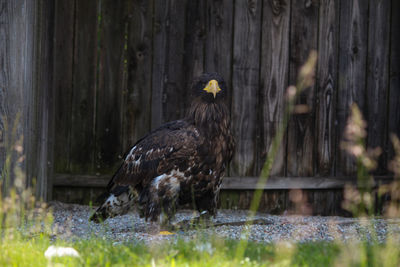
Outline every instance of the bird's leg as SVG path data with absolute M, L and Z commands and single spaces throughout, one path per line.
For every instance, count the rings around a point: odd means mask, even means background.
M 195 199 L 196 207 L 199 212 L 200 212 L 199 216 L 193 218 L 189 220 L 184 220 L 178 223 L 183 229 L 199 227 L 209 227 L 213 224 L 212 223 L 211 217 L 215 217 L 215 216 L 217 212 L 217 195 L 211 194 L 206 197 L 202 197 Z
M 173 230 L 174 228 L 173 229 L 171 221 L 172 219 L 174 217 L 165 213 L 161 213 L 159 219 L 159 224 L 161 229 L 166 230 Z
M 163 229 L 168 230 L 173 230 L 174 228 L 173 224 L 171 222 L 175 215 L 176 211 L 176 203 L 177 199 L 175 196 L 175 198 L 171 200 L 169 198 L 168 201 L 164 200 L 163 207 L 161 214 L 159 216 L 160 227 Z
M 187 229 L 199 227 L 208 227 L 212 224 L 211 217 L 214 216 L 209 213 L 211 212 L 206 211 L 202 211 L 199 216 L 194 217 L 190 219 L 186 219 L 171 225 L 175 228 L 173 229 Z

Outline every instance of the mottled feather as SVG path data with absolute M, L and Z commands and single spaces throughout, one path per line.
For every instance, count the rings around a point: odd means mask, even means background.
M 121 166 L 109 182 L 107 189 L 108 197 L 95 213 L 91 219 L 97 221 L 120 214 L 126 213 L 129 207 L 135 206 L 146 219 L 157 220 L 161 214 L 165 214 L 168 221 L 172 218 L 178 205 L 189 204 L 200 211 L 206 210 L 211 214 L 215 214 L 221 181 L 234 150 L 234 142 L 230 129 L 228 110 L 224 102 L 227 89 L 223 80 L 218 74 L 208 74 L 201 75 L 192 85 L 192 99 L 190 107 L 184 119 L 167 123 L 149 133 L 134 144 L 126 156 Z

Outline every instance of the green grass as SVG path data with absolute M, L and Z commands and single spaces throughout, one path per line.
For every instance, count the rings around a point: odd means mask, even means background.
M 11 171 L 11 156 L 16 140 L 6 141 L 7 160 L 1 176 L 6 178 L 0 184 L 0 194 L 0 266 L 144 266 L 306 266 L 377 266 L 381 267 L 400 266 L 400 240 L 390 240 L 389 234 L 387 244 L 378 244 L 373 241 L 369 243 L 314 242 L 304 243 L 284 243 L 268 244 L 256 243 L 246 240 L 239 241 L 199 236 L 188 241 L 180 240 L 148 245 L 136 242 L 117 244 L 113 241 L 100 239 L 93 237 L 89 240 L 78 239 L 77 241 L 50 241 L 52 217 L 47 211 L 46 207 L 35 202 L 32 193 L 36 190 L 25 190 L 24 182 L 27 178 L 17 166 Z M 358 177 L 361 182 L 369 179 L 368 171 L 373 170 L 378 153 L 367 153 L 365 146 L 365 124 L 357 108 L 353 107 L 349 125 L 354 125 L 346 135 L 345 149 L 356 156 L 358 161 Z M 289 102 L 284 115 L 285 120 L 273 142 L 273 146 L 263 167 L 261 184 L 266 182 L 289 118 L 293 110 L 296 97 L 302 90 L 312 85 L 316 58 L 316 54 L 312 53 L 308 62 L 301 68 L 297 87 L 290 86 L 287 94 Z M 353 188 L 344 204 L 355 214 L 365 216 L 365 210 L 373 211 L 373 203 L 369 203 L 362 196 L 371 196 L 370 187 L 369 190 L 359 192 Z M 50 259 L 45 258 L 45 252 L 50 245 L 73 247 L 81 257 L 58 257 Z M 393 209 L 389 209 L 388 217 L 398 217 L 400 213 L 399 181 L 398 183 L 386 188 L 382 188 L 382 192 L 392 192 Z M 392 136 L 396 155 L 391 167 L 397 179 L 400 179 L 400 141 Z M 253 213 L 257 210 L 262 190 L 257 190 L 251 205 Z M 9 174 L 12 171 L 16 173 L 15 189 L 9 192 L 8 188 Z M 16 122 L 11 136 L 15 136 Z M 360 151 L 360 145 L 363 151 L 362 155 L 355 152 Z M 2 197 L 1 192 L 8 193 Z M 242 236 L 248 236 L 246 232 Z
M 214 238 L 210 239 L 198 239 L 189 241 L 179 240 L 175 242 L 167 242 L 151 245 L 145 245 L 141 243 L 126 243 L 114 244 L 110 241 L 100 239 L 80 240 L 72 242 L 64 241 L 51 242 L 49 236 L 41 235 L 33 238 L 13 237 L 4 238 L 0 242 L 0 266 L 379 266 L 399 266 L 399 246 L 389 245 L 342 244 L 329 242 L 315 242 L 294 244 L 288 243 L 264 244 L 249 242 L 246 247 L 243 258 L 237 259 L 236 250 L 240 243 L 234 240 L 226 240 Z M 69 246 L 77 250 L 80 254 L 80 258 L 66 257 L 60 257 L 49 260 L 45 258 L 44 253 L 50 245 Z
M 267 266 L 271 264 L 278 266 L 296 265 L 301 266 L 325 266 L 332 263 L 339 252 L 337 245 L 328 243 L 299 244 L 294 246 L 280 244 L 276 245 L 259 244 L 250 242 L 247 247 L 243 259 L 235 260 L 235 252 L 239 243 L 239 241 L 215 239 L 208 241 L 203 240 L 191 241 L 178 240 L 172 244 L 168 242 L 147 246 L 142 243 L 131 244 L 127 243 L 113 245 L 112 241 L 92 239 L 73 242 L 56 242 L 60 246 L 70 246 L 76 249 L 80 254 L 80 258 L 67 257 L 53 258 L 51 264 L 61 263 L 65 266 L 109 266 L 113 265 L 122 266 L 237 266 Z M 29 239 L 19 238 L 3 240 L 0 245 L 0 266 L 45 266 L 51 262 L 44 257 L 44 253 L 51 244 L 50 239 L 44 236 Z

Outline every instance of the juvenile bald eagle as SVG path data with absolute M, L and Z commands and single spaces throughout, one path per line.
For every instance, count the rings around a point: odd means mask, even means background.
M 136 206 L 142 216 L 153 221 L 158 221 L 163 224 L 171 221 L 178 205 L 190 204 L 201 212 L 206 211 L 211 215 L 215 215 L 217 202 L 221 183 L 226 167 L 232 157 L 234 146 L 234 141 L 230 129 L 230 124 L 228 110 L 224 102 L 227 91 L 226 85 L 221 76 L 215 73 L 205 73 L 195 80 L 191 89 L 192 102 L 185 118 L 167 123 L 149 133 L 137 142 L 130 150 L 121 166 L 111 179 L 107 187 L 107 198 L 89 219 L 98 222 L 125 213 L 132 207 Z

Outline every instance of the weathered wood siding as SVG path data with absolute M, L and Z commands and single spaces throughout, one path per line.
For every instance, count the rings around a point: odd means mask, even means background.
M 366 85 L 367 48 L 368 46 L 368 7 L 363 0 L 356 0 L 352 1 L 340 0 L 339 59 L 339 66 L 337 96 L 337 117 L 336 138 L 336 159 L 335 170 L 337 175 L 354 174 L 356 170 L 356 166 L 354 160 L 344 151 L 339 148 L 341 139 L 350 111 L 349 107 L 352 103 L 356 103 L 361 110 L 365 111 Z
M 390 133 L 400 134 L 400 60 L 399 17 L 395 13 L 399 6 L 396 0 L 311 0 L 217 0 L 196 1 L 188 0 L 85 0 L 56 0 L 54 10 L 54 59 L 53 70 L 55 130 L 54 168 L 59 177 L 86 177 L 89 188 L 100 177 L 105 180 L 112 174 L 131 145 L 148 131 L 168 121 L 181 118 L 190 102 L 188 91 L 192 78 L 205 71 L 217 71 L 224 76 L 229 86 L 228 99 L 237 148 L 228 173 L 230 177 L 258 176 L 278 127 L 282 121 L 287 86 L 296 82 L 298 71 L 312 49 L 318 50 L 318 61 L 315 76 L 315 84 L 300 96 L 296 103 L 307 107 L 306 112 L 293 114 L 272 169 L 272 176 L 300 179 L 304 184 L 308 176 L 312 185 L 314 179 L 334 179 L 331 177 L 354 177 L 356 169 L 354 160 L 339 148 L 352 102 L 357 103 L 368 123 L 368 146 L 382 146 L 383 152 L 375 175 L 390 175 L 387 165 L 394 153 L 388 137 Z M 305 195 L 315 208 L 314 212 L 327 214 L 340 209 L 341 189 L 311 188 L 304 186 L 310 190 Z M 264 195 L 262 209 L 278 211 L 289 208 L 290 195 L 286 187 L 279 191 L 272 185 L 273 192 Z M 221 198 L 222 207 L 247 206 L 252 192 L 226 191 Z M 84 181 L 79 183 L 79 195 L 66 194 L 73 181 L 61 183 L 56 179 L 55 197 L 59 199 L 73 201 L 84 195 Z M 85 200 L 94 199 L 86 195 Z
M 52 2 L 19 0 L 11 1 L 1 0 L 0 5 L 0 170 L 0 185 L 4 195 L 8 194 L 16 178 L 21 178 L 23 184 L 30 186 L 35 185 L 36 194 L 39 198 L 46 199 L 51 198 L 52 184 L 52 168 L 54 115 L 54 93 L 52 85 L 52 77 L 53 63 L 52 59 L 53 45 L 54 6 Z M 15 167 L 20 167 L 21 172 L 16 171 Z
M 93 0 L 83 1 L 57 0 L 55 7 L 55 38 L 54 81 L 57 107 L 56 114 L 55 172 L 60 173 L 93 174 L 111 174 L 124 154 L 135 141 L 148 131 L 167 121 L 182 117 L 189 103 L 188 88 L 193 77 L 206 70 L 222 72 L 230 86 L 228 101 L 231 109 L 232 125 L 237 141 L 237 150 L 230 169 L 230 176 L 258 175 L 278 125 L 282 120 L 286 86 L 296 83 L 297 71 L 313 48 L 319 51 L 315 85 L 304 92 L 298 100 L 298 104 L 308 105 L 308 112 L 293 115 L 273 168 L 273 175 L 294 177 L 348 175 L 354 174 L 355 168 L 353 160 L 339 149 L 351 102 L 357 102 L 368 122 L 368 145 L 381 146 L 384 150 L 377 174 L 387 174 L 388 151 L 392 151 L 387 136 L 394 131 L 398 133 L 399 88 L 398 77 L 398 36 L 398 19 L 392 14 L 397 1 L 381 0 L 370 0 L 368 5 L 361 1 L 328 0 L 314 1 L 269 0 L 205 1 L 170 0 L 164 1 Z
M 3 190 L 7 191 L 14 178 L 12 170 L 17 163 L 27 174 L 27 185 L 36 180 L 38 196 L 51 198 L 53 172 L 64 177 L 106 177 L 112 174 L 131 145 L 147 132 L 165 122 L 183 117 L 190 100 L 188 91 L 192 78 L 205 71 L 217 71 L 224 76 L 229 86 L 228 98 L 233 130 L 237 140 L 237 150 L 229 170 L 230 177 L 258 176 L 278 126 L 282 120 L 287 85 L 296 83 L 297 71 L 313 48 L 319 51 L 314 85 L 303 93 L 297 101 L 307 112 L 293 114 L 273 166 L 272 176 L 297 178 L 301 181 L 337 177 L 354 177 L 356 167 L 353 159 L 339 148 L 352 102 L 357 103 L 368 123 L 367 146 L 380 146 L 383 150 L 375 175 L 390 175 L 387 166 L 393 155 L 389 134 L 400 134 L 400 20 L 396 13 L 400 6 L 397 0 L 275 0 L 207 0 L 203 1 L 181 0 L 58 0 L 52 1 L 0 0 L 0 165 Z M 341 192 L 310 191 L 306 197 L 316 203 L 324 201 L 328 210 L 335 208 Z M 286 205 L 291 198 L 286 190 L 266 193 L 262 207 L 273 209 Z M 227 192 L 221 199 L 225 208 L 233 197 L 243 206 L 248 205 L 250 190 L 239 194 Z M 61 186 L 59 182 L 55 196 L 61 199 Z M 10 178 L 8 185 L 5 176 Z
M 400 17 L 396 11 L 396 10 L 400 10 L 400 1 L 392 0 L 391 15 L 391 21 L 390 44 L 390 54 L 389 58 L 390 62 L 389 71 L 389 100 L 388 105 L 389 109 L 388 114 L 389 114 L 388 129 L 389 134 L 392 133 L 397 133 L 399 136 L 400 130 L 400 33 Z M 389 148 L 388 157 L 389 159 L 393 158 L 394 151 L 389 138 L 388 140 L 387 138 L 386 143 Z

